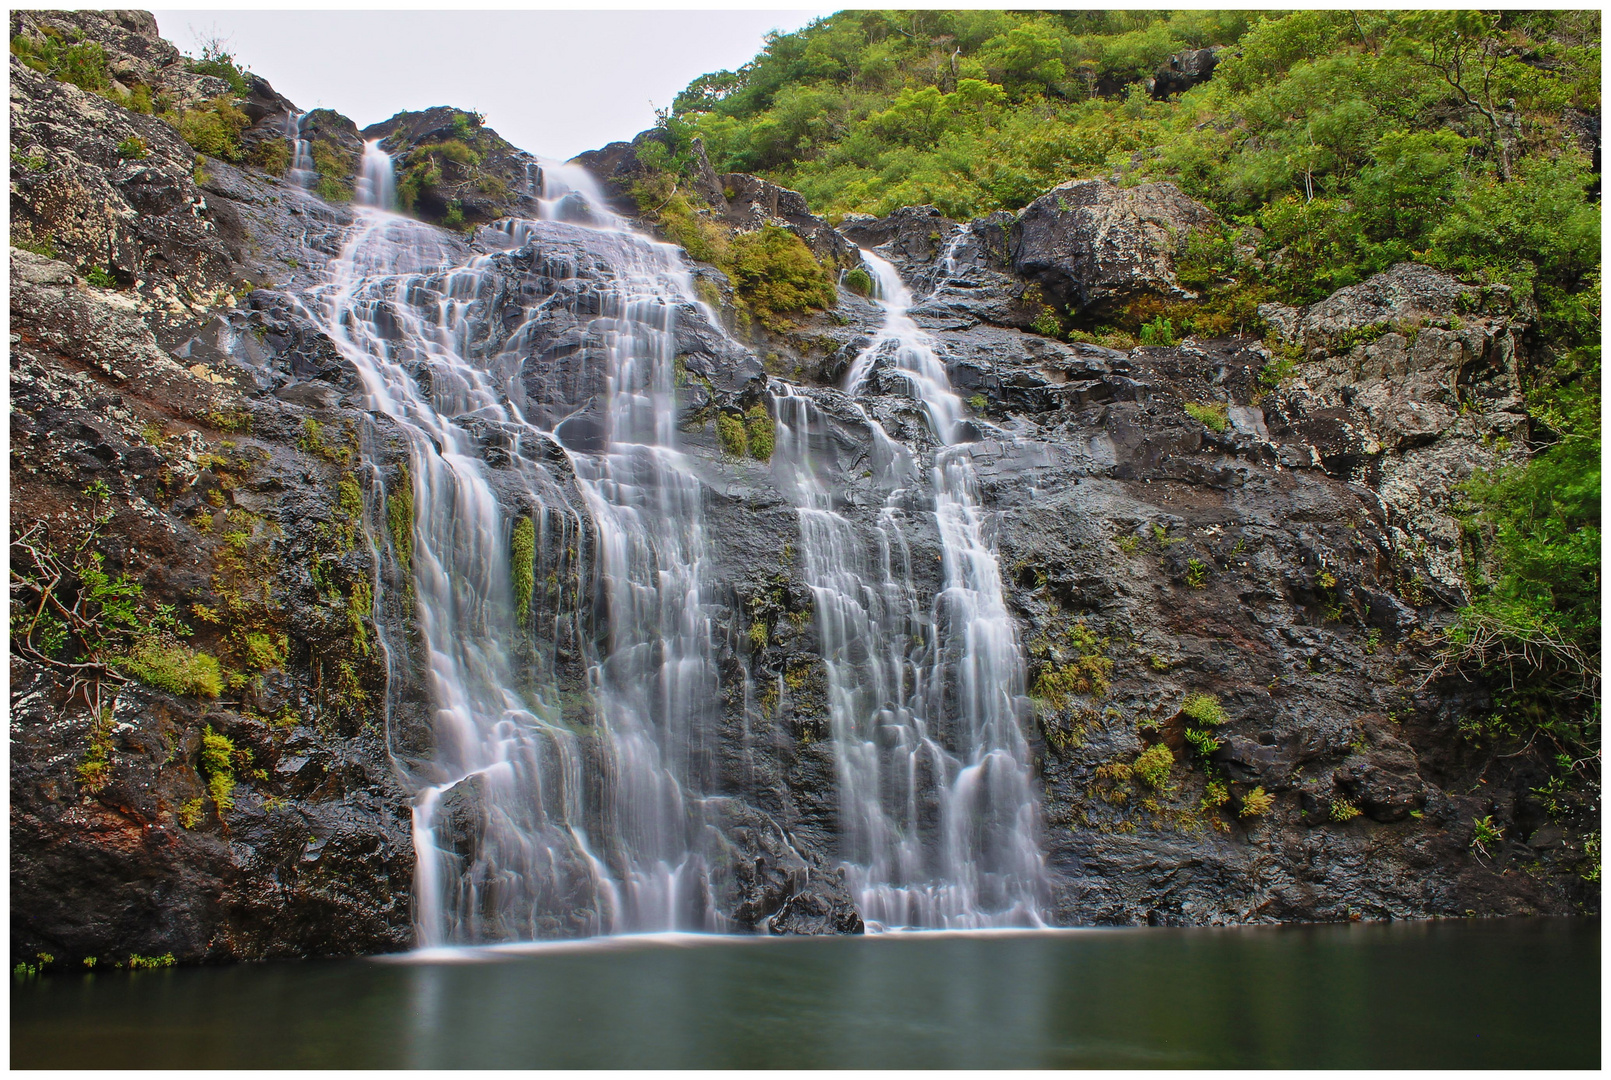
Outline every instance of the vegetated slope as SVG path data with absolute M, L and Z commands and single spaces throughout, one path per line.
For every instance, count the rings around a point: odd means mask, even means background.
M 1195 231 L 1179 268 L 1179 281 L 1201 298 L 1172 302 L 1147 295 L 1116 312 L 1047 307 L 1037 330 L 1111 345 L 1172 344 L 1178 335 L 1266 334 L 1260 305 L 1310 303 L 1410 259 L 1478 284 L 1505 283 L 1536 316 L 1519 378 L 1529 406 L 1531 461 L 1468 482 L 1463 544 L 1474 599 L 1448 637 L 1450 662 L 1488 673 L 1498 691 L 1494 715 L 1467 732 L 1480 745 L 1518 747 L 1544 741 L 1587 806 L 1597 801 L 1599 648 L 1600 24 L 1598 12 L 1157 12 L 848 11 L 771 39 L 751 64 L 695 79 L 661 123 L 675 141 L 700 137 L 716 170 L 753 171 L 802 193 L 816 211 L 838 217 L 925 203 L 956 219 L 1022 207 L 1053 185 L 1079 177 L 1172 182 L 1217 212 L 1224 226 Z

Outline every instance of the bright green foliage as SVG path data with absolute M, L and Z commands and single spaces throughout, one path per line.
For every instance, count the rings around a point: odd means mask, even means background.
M 87 283 L 96 288 L 109 289 L 116 287 L 116 279 L 104 268 L 96 266 L 89 269 L 84 276 Z
M 401 465 L 399 469 L 393 492 L 388 495 L 386 503 L 388 529 L 392 538 L 399 564 L 405 576 L 410 576 L 413 550 L 414 499 L 411 481 L 407 465 Z
M 215 732 L 209 724 L 204 731 L 200 757 L 200 770 L 207 781 L 209 792 L 220 816 L 233 807 L 233 791 L 236 784 L 234 774 L 237 752 L 232 740 L 226 736 Z
M 111 766 L 111 713 L 104 709 L 94 716 L 90 734 L 89 745 L 84 758 L 80 761 L 75 770 L 79 782 L 87 791 L 94 792 L 101 790 L 110 778 Z
M 770 461 L 774 448 L 774 427 L 772 419 L 764 405 L 758 404 L 749 409 L 745 415 L 745 428 L 747 439 L 747 449 L 750 456 L 760 461 Z
M 767 225 L 755 231 L 737 234 L 732 240 L 729 275 L 738 294 L 766 327 L 775 328 L 783 325 L 786 316 L 800 314 L 811 308 L 825 308 L 835 303 L 836 296 L 832 279 L 799 237 L 779 226 Z
M 204 108 L 187 110 L 179 114 L 167 113 L 162 118 L 174 124 L 182 137 L 201 154 L 233 162 L 242 161 L 244 154 L 240 139 L 241 133 L 250 126 L 250 117 L 236 106 L 228 95 L 222 95 L 208 102 Z
M 1332 820 L 1340 823 L 1348 821 L 1361 815 L 1361 811 L 1353 804 L 1345 800 L 1339 800 L 1331 803 L 1329 810 L 1329 815 Z
M 235 95 L 243 97 L 249 93 L 248 72 L 238 66 L 233 55 L 224 48 L 223 41 L 213 40 L 204 43 L 200 59 L 190 61 L 189 68 L 193 73 L 212 76 L 225 80 Z
M 1473 837 L 1471 843 L 1471 849 L 1485 856 L 1491 856 L 1490 847 L 1496 846 L 1503 838 L 1503 829 L 1493 823 L 1490 815 L 1473 820 Z
M 1210 429 L 1216 432 L 1223 432 L 1228 427 L 1228 407 L 1226 403 L 1216 403 L 1200 404 L 1185 401 L 1183 408 L 1187 413 Z
M 326 140 L 314 140 L 311 147 L 311 154 L 318 178 L 313 189 L 328 202 L 349 202 L 355 195 L 349 179 L 356 170 L 356 164 L 351 155 Z
M 874 290 L 874 283 L 868 272 L 860 267 L 855 267 L 847 272 L 841 281 L 844 287 L 861 296 L 871 296 Z
M 40 40 L 18 35 L 11 39 L 11 53 L 31 68 L 94 93 L 104 93 L 111 88 L 111 79 L 104 50 L 97 42 L 67 43 L 55 28 L 46 26 Z
M 535 578 L 535 528 L 531 517 L 524 516 L 515 520 L 511 541 L 511 571 L 515 594 L 517 614 L 523 621 L 529 611 L 534 592 Z
M 142 159 L 148 156 L 149 152 L 143 140 L 137 136 L 124 139 L 118 144 L 117 151 L 120 157 L 126 159 Z
M 1150 322 L 1141 325 L 1139 334 L 1140 342 L 1143 346 L 1172 347 L 1178 341 L 1173 323 L 1160 314 Z
M 1201 758 L 1209 758 L 1221 745 L 1221 741 L 1205 731 L 1193 728 L 1187 728 L 1184 732 L 1184 737 Z
M 1173 754 L 1166 745 L 1159 743 L 1144 751 L 1131 766 L 1131 775 L 1136 779 L 1154 789 L 1162 789 L 1167 782 L 1174 763 Z
M 1195 693 L 1187 696 L 1180 709 L 1181 713 L 1194 723 L 1203 726 L 1217 726 L 1227 722 L 1228 717 L 1219 701 L 1215 696 L 1205 693 Z
M 1206 811 L 1214 810 L 1227 804 L 1230 798 L 1230 794 L 1225 782 L 1218 780 L 1212 780 L 1206 784 L 1204 794 L 1199 805 L 1200 809 Z
M 1274 804 L 1274 796 L 1259 786 L 1254 788 L 1244 796 L 1239 814 L 1241 818 L 1257 817 L 1268 813 Z
M 144 969 L 156 969 L 175 966 L 177 961 L 171 952 L 160 956 L 147 957 L 136 954 L 131 954 L 128 961 L 128 967 L 133 970 Z
M 748 452 L 748 438 L 744 423 L 741 419 L 723 411 L 716 416 L 717 437 L 724 451 L 735 457 L 742 457 Z
M 1049 662 L 1040 670 L 1031 688 L 1031 694 L 1050 708 L 1059 709 L 1066 707 L 1071 697 L 1078 695 L 1090 695 L 1099 699 L 1107 694 L 1114 662 L 1105 655 L 1107 640 L 1100 637 L 1082 622 L 1077 621 L 1068 628 L 1065 635 L 1074 655 L 1067 663 Z M 1049 651 L 1049 643 L 1044 640 L 1036 644 Z
M 136 642 L 127 654 L 115 660 L 116 665 L 130 675 L 154 687 L 182 696 L 216 698 L 223 690 L 223 675 L 217 659 L 209 654 L 154 637 L 148 637 Z

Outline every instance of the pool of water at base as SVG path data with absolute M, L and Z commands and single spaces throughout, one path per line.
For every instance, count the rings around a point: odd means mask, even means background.
M 11 1067 L 174 1068 L 378 1067 L 483 1068 L 1037 1067 L 1598 1068 L 1600 1063 L 1600 921 L 1543 918 L 1232 929 L 1099 929 L 1079 931 L 891 934 L 852 939 L 764 939 L 676 936 L 462 950 L 355 961 L 304 961 L 44 977 L 12 983 Z

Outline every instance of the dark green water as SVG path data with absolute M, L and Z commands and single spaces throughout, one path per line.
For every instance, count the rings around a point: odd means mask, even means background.
M 862 939 L 645 941 L 480 957 L 476 962 L 406 961 L 307 962 L 50 977 L 12 985 L 11 1067 L 438 1067 L 905 1067 L 1193 1067 L 1598 1068 L 1600 1063 L 1599 920 L 1533 919 L 1229 930 L 1139 929 L 982 936 L 912 935 Z

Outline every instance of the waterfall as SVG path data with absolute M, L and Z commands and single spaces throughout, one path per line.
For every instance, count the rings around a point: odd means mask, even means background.
M 620 229 L 579 178 L 553 200 L 587 203 L 592 227 L 559 220 L 518 222 L 505 229 L 513 250 L 458 262 L 438 229 L 363 205 L 329 280 L 313 298 L 330 335 L 361 375 L 371 409 L 390 417 L 408 442 L 413 502 L 413 615 L 432 711 L 432 759 L 403 766 L 419 790 L 414 816 L 417 928 L 421 945 L 632 931 L 722 929 L 713 898 L 720 885 L 708 792 L 720 690 L 703 596 L 705 553 L 700 484 L 677 446 L 673 392 L 674 331 L 679 309 L 698 310 L 678 250 Z M 576 392 L 534 402 L 519 377 L 534 351 L 530 329 L 556 309 L 568 309 L 583 344 Z M 374 143 L 365 156 L 366 202 L 384 203 L 389 163 Z M 561 285 L 549 296 L 501 287 L 517 264 Z M 519 578 L 533 597 L 527 610 L 516 610 Z M 504 448 L 494 470 L 484 449 L 490 441 Z M 581 653 L 569 675 L 565 653 Z
M 390 155 L 380 148 L 380 139 L 365 141 L 355 193 L 355 200 L 359 205 L 384 210 L 392 210 L 395 204 L 395 173 Z
M 871 529 L 877 552 L 866 552 L 851 521 L 837 511 L 834 484 L 813 449 L 828 439 L 821 410 L 806 396 L 788 391 L 779 400 L 778 475 L 797 505 L 806 575 L 815 597 L 820 648 L 827 671 L 840 791 L 841 853 L 858 906 L 870 926 L 959 927 L 1038 925 L 1044 870 L 1038 839 L 1038 807 L 1022 725 L 1026 717 L 1025 676 L 1013 622 L 1006 608 L 998 560 L 987 542 L 964 407 L 930 341 L 907 314 L 912 295 L 888 261 L 862 253 L 875 279 L 884 320 L 873 342 L 857 356 L 846 377 L 846 392 L 855 397 L 877 367 L 910 387 L 938 441 L 930 474 L 944 581 L 927 613 L 918 606 L 908 531 L 921 506 L 915 457 L 854 402 L 848 418 L 865 425 L 873 440 L 875 480 L 888 493 Z
M 311 153 L 311 142 L 302 137 L 301 124 L 307 113 L 288 113 L 286 117 L 286 137 L 292 146 L 293 157 L 291 165 L 286 174 L 291 182 L 302 188 L 311 188 L 316 178 L 316 169 Z

